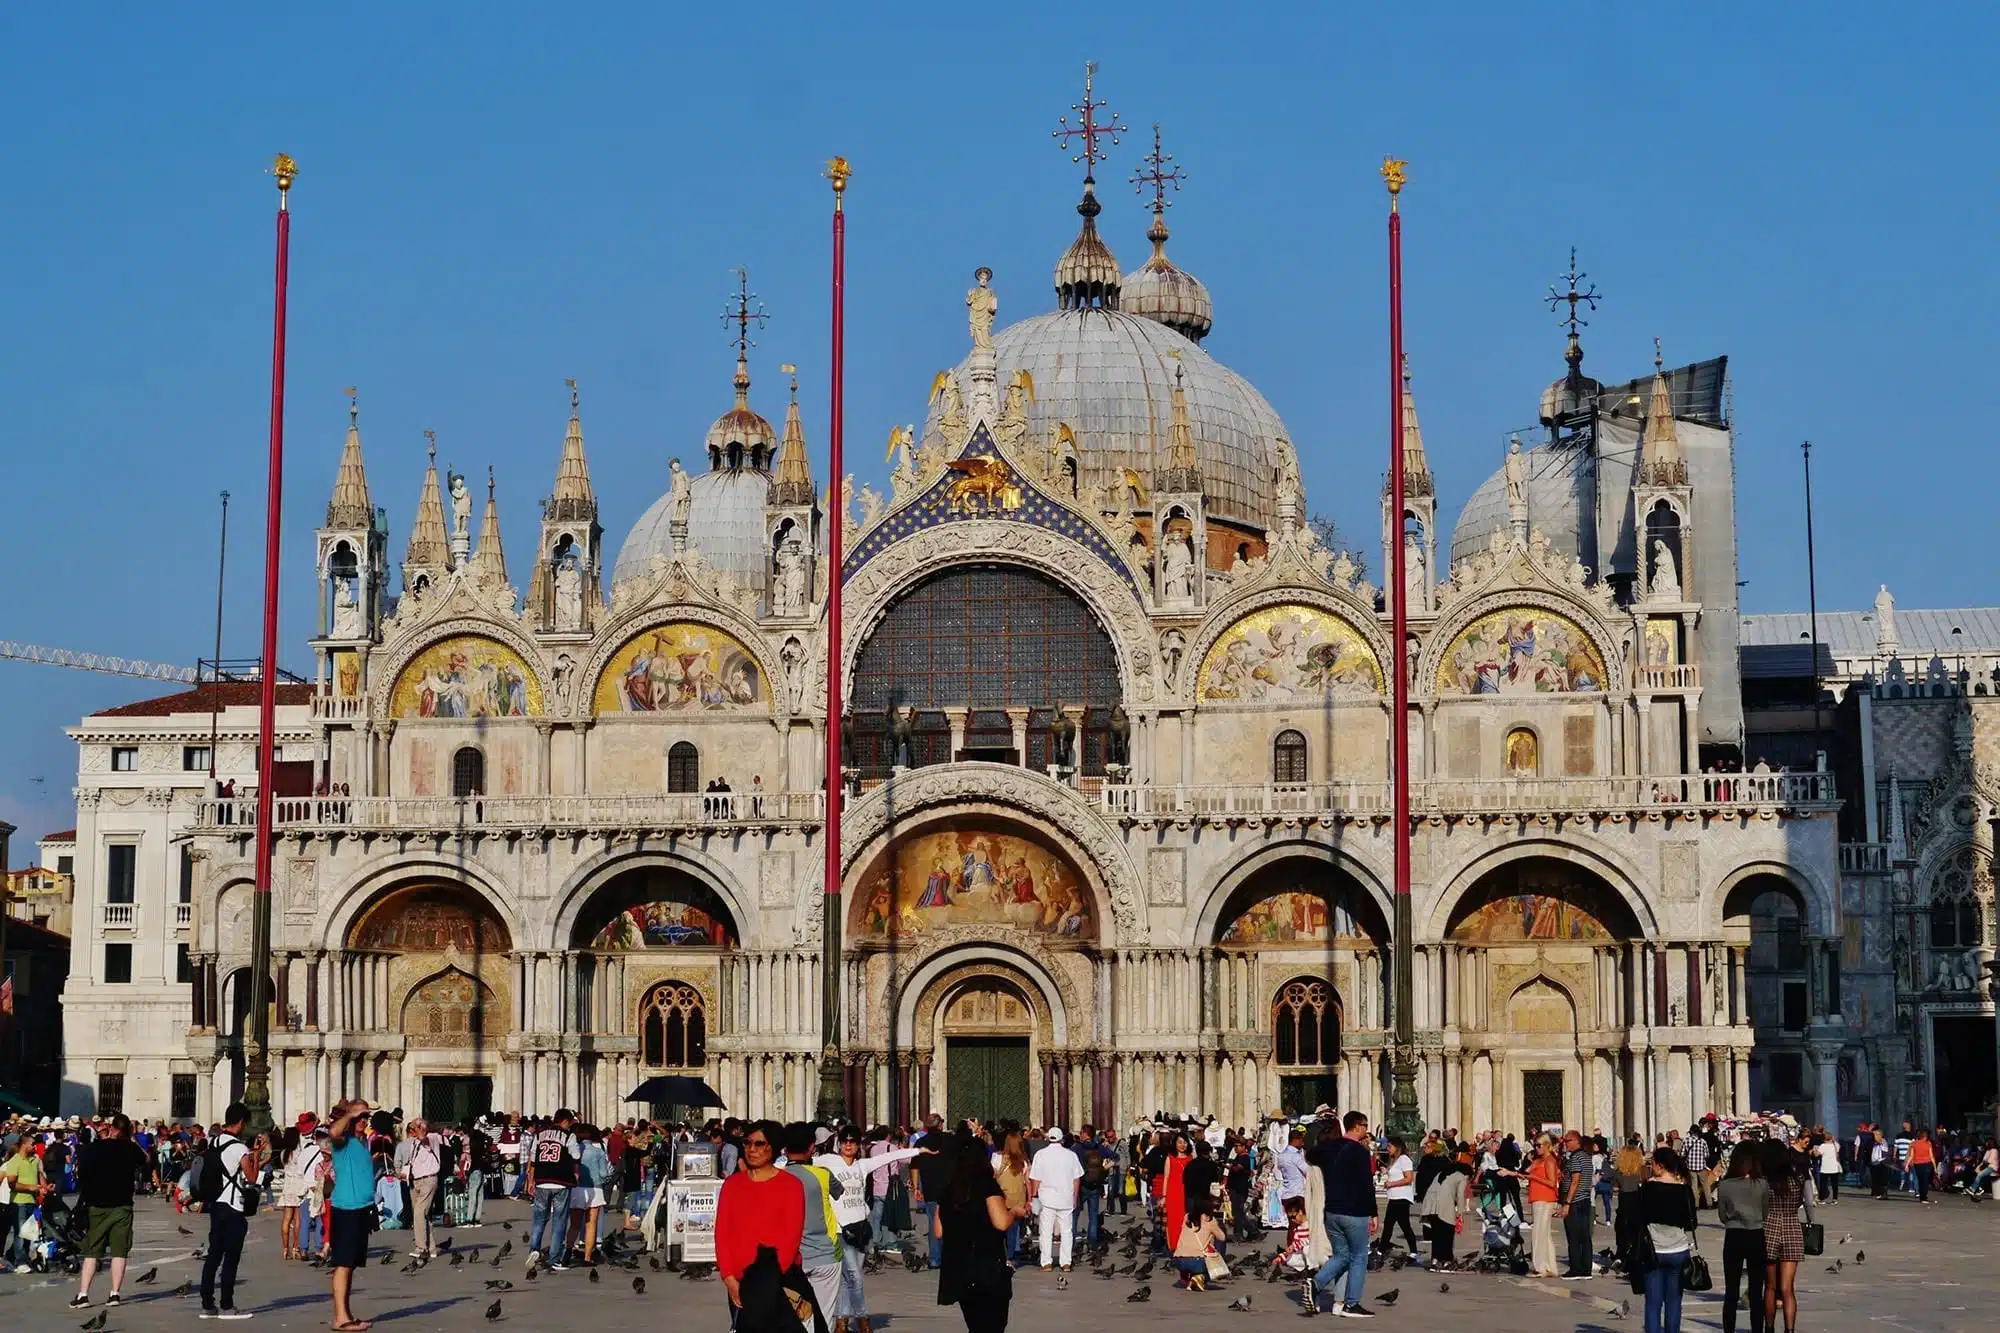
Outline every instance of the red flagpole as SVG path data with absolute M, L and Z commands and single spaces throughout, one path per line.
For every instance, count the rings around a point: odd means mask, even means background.
M 1394 943 L 1395 947 L 1393 1084 L 1386 1127 L 1404 1135 L 1421 1132 L 1423 1124 L 1417 1100 L 1413 1015 L 1413 966 L 1408 698 L 1408 618 L 1404 532 L 1406 495 L 1404 467 L 1402 388 L 1403 345 L 1401 267 L 1401 220 L 1397 201 L 1405 180 L 1405 163 L 1386 156 L 1381 170 L 1390 195 L 1388 226 L 1389 284 L 1389 475 L 1391 498 L 1389 597 L 1392 625 L 1392 723 Z
M 829 445 L 830 463 L 826 654 L 825 801 L 825 861 L 823 941 L 822 1047 L 817 1111 L 823 1120 L 839 1116 L 845 1096 L 840 1062 L 841 851 L 842 761 L 842 569 L 844 382 L 844 191 L 852 171 L 844 157 L 831 159 L 825 174 L 833 187 Z
M 269 1083 L 269 972 L 274 801 L 275 722 L 282 499 L 283 440 L 289 235 L 288 196 L 297 172 L 294 160 L 280 153 L 271 168 L 279 189 L 276 229 L 275 294 L 267 490 L 267 514 L 259 706 L 258 787 L 255 821 L 254 904 L 251 980 L 251 1034 L 245 1060 L 245 1103 L 250 1110 L 249 1129 L 261 1132 L 274 1126 Z

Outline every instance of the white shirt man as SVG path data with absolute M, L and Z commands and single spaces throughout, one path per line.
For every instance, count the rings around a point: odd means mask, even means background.
M 1051 1267 L 1054 1243 L 1060 1236 L 1060 1262 L 1064 1273 L 1071 1270 L 1073 1255 L 1073 1224 L 1078 1184 L 1084 1173 L 1078 1155 L 1065 1145 L 1065 1134 L 1059 1127 L 1048 1130 L 1048 1142 L 1031 1160 L 1028 1175 L 1031 1203 L 1040 1215 L 1040 1266 L 1045 1272 Z

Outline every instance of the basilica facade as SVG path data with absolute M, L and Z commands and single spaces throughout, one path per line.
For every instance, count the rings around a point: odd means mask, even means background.
M 275 802 L 273 1072 L 280 1118 L 350 1092 L 446 1118 L 482 1107 L 624 1116 L 626 1093 L 651 1073 L 699 1073 L 736 1115 L 807 1115 L 831 1058 L 854 1116 L 904 1121 L 931 1110 L 1069 1124 L 1196 1110 L 1236 1123 L 1322 1104 L 1385 1111 L 1393 1036 L 1390 728 L 1408 726 L 1412 768 L 1415 1057 L 1424 1119 L 1435 1126 L 1666 1128 L 1754 1104 L 1751 919 L 1781 900 L 1813 952 L 1835 939 L 1840 863 L 1830 774 L 1742 770 L 1729 429 L 1714 361 L 1607 387 L 1583 375 L 1580 345 L 1541 400 L 1542 432 L 1514 446 L 1443 537 L 1411 385 L 1404 389 L 1405 512 L 1384 504 L 1379 566 L 1405 545 L 1410 636 L 1395 643 L 1382 590 L 1309 522 L 1296 442 L 1262 394 L 1210 352 L 1216 310 L 1205 286 L 1172 262 L 1157 207 L 1145 264 L 1121 273 L 1086 186 L 1080 232 L 1056 266 L 1054 309 L 1003 324 L 1000 279 L 980 269 L 965 295 L 969 346 L 933 379 L 923 428 L 894 435 L 889 493 L 813 476 L 794 386 L 779 428 L 756 410 L 747 348 L 739 348 L 731 405 L 614 552 L 605 545 L 576 394 L 527 568 L 505 558 L 490 480 L 481 523 L 466 478 L 428 472 L 396 577 L 352 418 L 318 545 L 317 678 L 296 709 L 313 783 Z M 187 801 L 186 983 L 159 1050 L 71 1051 L 76 1082 L 93 1061 L 191 1078 L 205 1119 L 240 1081 L 252 920 L 254 803 L 209 793 Z M 840 932 L 825 937 L 828 547 L 832 523 L 842 534 Z M 123 1002 L 115 987 L 82 976 L 66 999 L 73 1017 Z M 1816 987 L 1808 1036 L 1838 1052 L 1842 1032 Z M 1409 716 L 1392 716 L 1387 678 L 1400 658 L 1412 673 Z M 828 967 L 839 999 L 837 1044 L 821 1030 Z

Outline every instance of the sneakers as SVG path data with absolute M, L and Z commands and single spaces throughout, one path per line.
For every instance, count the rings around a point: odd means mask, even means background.
M 115 1308 L 124 1305 L 122 1296 L 119 1292 L 115 1292 L 110 1293 L 105 1302 L 106 1308 Z
M 197 1317 L 205 1320 L 220 1319 L 220 1312 L 217 1308 L 204 1306 Z
M 1375 1318 L 1375 1312 L 1358 1302 L 1349 1302 L 1340 1306 L 1336 1312 L 1341 1316 L 1351 1318 Z
M 537 1250 L 532 1250 L 528 1253 L 526 1263 L 528 1267 L 532 1268 L 538 1265 L 541 1260 L 541 1253 Z
M 253 1317 L 253 1312 L 239 1309 L 233 1307 L 220 1310 L 217 1317 L 223 1320 L 246 1320 Z
M 1301 1284 L 1301 1300 L 1303 1312 L 1307 1314 L 1318 1314 L 1315 1283 L 1308 1277 Z
M 90 1308 L 91 1302 L 87 1294 L 78 1294 L 69 1301 L 67 1308 L 76 1309 Z
M 561 1262 L 552 1262 L 547 1265 L 548 1271 L 555 1272 L 562 1272 L 567 1271 L 568 1265 Z

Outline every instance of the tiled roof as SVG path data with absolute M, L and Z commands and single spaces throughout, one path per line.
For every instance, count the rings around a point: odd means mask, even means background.
M 37 842 L 76 842 L 77 829 L 72 828 L 43 835 Z
M 98 711 L 92 717 L 163 717 L 181 714 L 203 714 L 215 709 L 255 705 L 259 702 L 261 683 L 254 681 L 225 681 L 217 683 L 206 683 L 184 691 Z M 312 695 L 312 685 L 280 681 L 277 686 L 277 703 L 284 705 L 309 705 Z
M 12 918 L 8 921 L 6 942 L 9 953 L 31 949 L 68 954 L 71 947 L 71 939 L 67 936 L 20 918 Z

